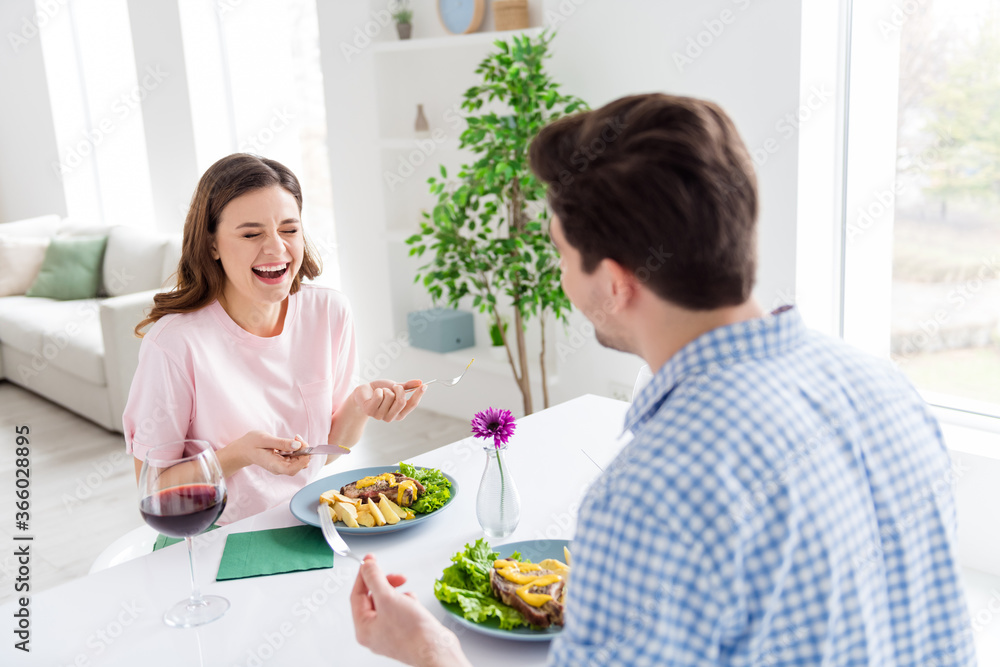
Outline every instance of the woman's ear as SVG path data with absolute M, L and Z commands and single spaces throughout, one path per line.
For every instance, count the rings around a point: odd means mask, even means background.
M 211 248 L 211 255 L 214 260 L 219 260 L 220 256 L 217 249 L 216 243 L 213 241 Z

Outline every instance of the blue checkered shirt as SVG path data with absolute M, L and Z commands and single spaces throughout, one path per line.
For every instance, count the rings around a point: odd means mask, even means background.
M 695 339 L 671 358 L 637 397 L 625 420 L 634 437 L 588 491 L 579 512 L 564 632 L 553 643 L 550 662 L 559 665 L 776 665 L 939 666 L 975 664 L 974 646 L 957 561 L 953 470 L 936 422 L 917 393 L 893 366 L 805 328 L 794 308 L 770 316 L 715 329 Z

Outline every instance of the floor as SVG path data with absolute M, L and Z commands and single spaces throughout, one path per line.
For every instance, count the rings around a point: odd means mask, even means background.
M 11 548 L 14 535 L 35 537 L 31 543 L 30 591 L 34 594 L 87 574 L 95 558 L 116 538 L 143 524 L 137 509 L 135 473 L 132 458 L 125 453 L 123 435 L 110 432 L 34 394 L 5 381 L 0 381 L 0 463 L 0 507 L 5 507 L 0 516 L 0 604 L 14 596 L 14 583 L 19 567 Z M 353 467 L 390 464 L 469 436 L 468 422 L 419 409 L 400 423 L 371 422 L 352 456 L 340 459 Z M 29 428 L 30 470 L 30 515 L 27 530 L 17 530 L 14 504 L 16 428 L 25 426 Z

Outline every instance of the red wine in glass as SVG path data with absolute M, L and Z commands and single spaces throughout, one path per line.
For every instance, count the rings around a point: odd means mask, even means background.
M 164 613 L 164 623 L 174 627 L 195 627 L 209 623 L 221 617 L 230 606 L 229 601 L 217 595 L 201 595 L 195 574 L 193 544 L 193 536 L 205 530 L 221 516 L 227 502 L 226 485 L 221 466 L 209 442 L 189 439 L 162 444 L 149 450 L 142 464 L 139 476 L 139 510 L 146 523 L 163 534 L 184 539 L 187 545 L 189 567 L 191 578 L 191 596 L 186 600 L 178 603 Z
M 146 523 L 162 534 L 178 538 L 192 536 L 202 532 L 214 523 L 223 512 L 227 500 L 225 491 L 211 484 L 187 484 L 166 489 L 142 499 L 140 503 L 140 511 Z

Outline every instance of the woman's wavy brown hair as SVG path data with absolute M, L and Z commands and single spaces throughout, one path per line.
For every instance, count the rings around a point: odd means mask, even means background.
M 226 276 L 220 261 L 212 258 L 211 251 L 221 212 L 231 200 L 252 191 L 278 185 L 295 197 L 301 218 L 302 196 L 299 180 L 288 168 L 276 161 L 243 153 L 236 153 L 219 160 L 210 167 L 200 179 L 185 221 L 181 256 L 176 274 L 177 280 L 175 289 L 156 294 L 149 316 L 135 327 L 136 336 L 143 337 L 142 330 L 167 314 L 193 312 L 211 303 L 220 296 L 226 283 Z M 299 289 L 303 278 L 313 279 L 321 273 L 321 265 L 317 255 L 306 241 L 301 266 L 291 285 L 290 293 L 295 294 Z

